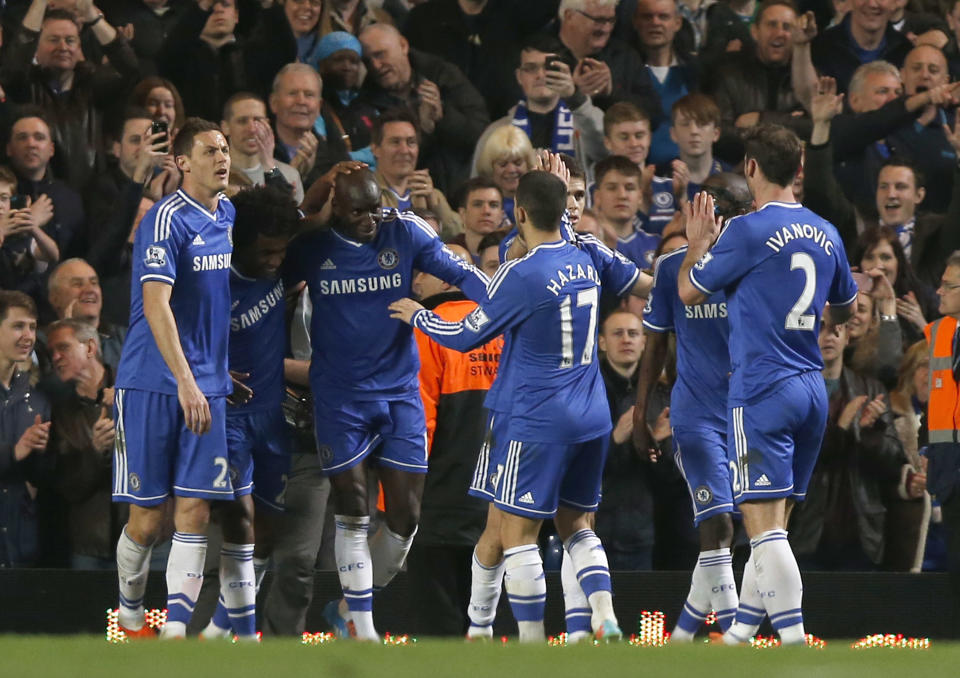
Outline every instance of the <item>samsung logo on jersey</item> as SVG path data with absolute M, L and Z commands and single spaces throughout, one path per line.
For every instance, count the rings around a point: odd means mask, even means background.
M 217 254 L 197 256 L 193 257 L 193 270 L 197 271 L 220 270 L 229 268 L 231 264 L 231 253 L 225 253 L 221 254 Z
M 585 269 L 582 265 L 578 264 L 574 267 L 573 265 L 566 265 L 565 269 L 558 269 L 555 276 L 551 278 L 546 287 L 548 291 L 552 292 L 554 295 L 559 296 L 564 285 L 572 280 L 581 279 L 588 279 L 600 285 L 600 280 L 593 266 L 587 265 Z
M 328 280 L 320 280 L 319 289 L 321 294 L 327 295 L 350 294 L 381 291 L 401 287 L 403 280 L 402 274 L 398 272 L 393 274 L 354 279 Z
M 231 331 L 236 331 L 250 327 L 266 316 L 268 312 L 282 302 L 284 290 L 283 282 L 279 281 L 276 286 L 261 299 L 238 317 L 231 318 Z
M 709 303 L 685 306 L 685 317 L 688 319 L 708 319 L 727 318 L 727 305 L 724 301 L 719 303 Z
M 774 235 L 767 239 L 765 244 L 775 252 L 779 252 L 789 241 L 799 238 L 804 238 L 812 240 L 823 249 L 829 255 L 833 254 L 833 243 L 828 238 L 826 232 L 819 228 L 808 224 L 793 224 L 788 227 L 783 227 Z

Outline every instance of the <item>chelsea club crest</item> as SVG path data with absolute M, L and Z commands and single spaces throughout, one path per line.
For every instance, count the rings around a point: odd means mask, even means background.
M 392 248 L 387 248 L 380 251 L 377 258 L 378 263 L 381 268 L 388 270 L 395 268 L 399 262 L 399 256 L 397 251 Z

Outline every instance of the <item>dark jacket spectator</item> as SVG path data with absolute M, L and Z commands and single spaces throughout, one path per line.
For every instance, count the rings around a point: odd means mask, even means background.
M 912 46 L 905 36 L 888 24 L 879 48 L 869 53 L 857 45 L 851 33 L 852 12 L 848 14 L 839 24 L 824 31 L 814 39 L 812 46 L 812 58 L 817 71 L 822 75 L 836 78 L 838 92 L 846 92 L 854 71 L 863 63 L 880 59 L 887 61 L 898 67 L 902 66 L 905 56 Z
M 154 0 L 150 3 L 143 0 L 127 0 L 114 3 L 112 10 L 106 3 L 102 8 L 113 25 L 123 28 L 130 25 L 134 35 L 130 42 L 139 62 L 141 75 L 145 77 L 157 75 L 158 71 L 157 63 L 162 46 L 169 33 L 189 5 L 193 4 L 192 0 Z

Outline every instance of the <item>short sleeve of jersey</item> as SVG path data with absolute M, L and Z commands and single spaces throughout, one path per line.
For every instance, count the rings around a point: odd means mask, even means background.
M 639 268 L 622 254 L 609 248 L 593 235 L 576 235 L 576 244 L 588 252 L 596 265 L 603 288 L 611 291 L 617 296 L 622 296 L 630 291 L 640 274 Z
M 140 282 L 161 281 L 173 285 L 177 276 L 177 264 L 180 250 L 183 245 L 186 232 L 180 220 L 175 217 L 175 211 L 170 208 L 173 202 L 160 203 L 160 208 L 150 213 L 143 221 L 138 229 L 135 239 L 135 253 Z
M 710 295 L 727 287 L 745 275 L 756 263 L 750 255 L 752 249 L 742 234 L 746 232 L 747 223 L 740 224 L 736 222 L 743 217 L 739 217 L 730 221 L 721 233 L 713 247 L 691 268 L 689 275 L 690 281 L 704 294 Z
M 837 261 L 837 268 L 829 291 L 828 302 L 833 305 L 840 306 L 847 306 L 855 300 L 858 293 L 858 289 L 850 269 L 844 247 L 839 237 L 834 240 L 835 254 Z
M 676 267 L 670 265 L 673 259 L 681 255 L 675 255 L 669 259 L 665 259 L 667 263 L 664 267 L 665 257 L 660 256 L 654 264 L 653 283 L 643 315 L 643 324 L 645 328 L 655 332 L 668 332 L 674 330 L 673 301 L 677 294 Z

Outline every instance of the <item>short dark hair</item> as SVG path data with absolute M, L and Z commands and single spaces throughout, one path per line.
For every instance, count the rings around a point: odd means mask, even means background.
M 544 231 L 551 231 L 558 228 L 562 215 L 566 208 L 567 193 L 566 187 L 561 179 L 547 172 L 540 170 L 534 170 L 523 175 L 520 179 L 515 198 L 515 204 L 526 211 L 534 228 Z
M 756 161 L 767 180 L 781 187 L 788 187 L 792 184 L 801 165 L 802 147 L 799 138 L 791 131 L 783 126 L 772 124 L 761 124 L 745 130 L 743 137 L 745 151 L 744 156 L 746 161 L 752 159 Z
M 483 236 L 478 245 L 477 252 L 481 252 L 490 247 L 498 247 L 506 236 L 505 231 L 494 231 Z
M 373 144 L 380 145 L 383 140 L 383 131 L 386 124 L 393 122 L 405 122 L 412 125 L 418 140 L 420 139 L 420 129 L 417 118 L 408 108 L 393 108 L 385 111 L 375 119 L 371 132 L 371 140 Z
M 235 93 L 228 98 L 224 104 L 222 112 L 222 120 L 229 121 L 232 115 L 232 108 L 237 102 L 247 100 L 253 100 L 263 104 L 266 110 L 266 102 L 262 97 L 252 92 L 246 91 L 241 91 Z
M 131 120 L 141 119 L 152 120 L 153 118 L 150 114 L 143 106 L 131 105 L 125 108 L 122 115 L 118 117 L 116 123 L 110 131 L 114 141 L 121 141 L 125 127 L 127 122 Z
M 234 249 L 240 249 L 254 244 L 259 235 L 270 237 L 293 237 L 299 229 L 300 221 L 298 208 L 290 194 L 273 186 L 259 186 L 242 190 L 232 197 L 231 201 L 236 209 L 236 213 L 233 230 Z
M 69 21 L 75 25 L 79 32 L 81 28 L 80 24 L 76 15 L 68 10 L 60 8 L 46 10 L 42 19 L 41 26 L 48 21 L 59 20 Z
M 887 167 L 903 167 L 909 169 L 913 174 L 915 182 L 915 188 L 925 187 L 926 183 L 926 178 L 922 171 L 913 160 L 903 155 L 892 155 L 883 162 L 880 167 L 880 171 Z
M 577 179 L 586 180 L 586 174 L 583 165 L 574 156 L 564 153 L 559 153 L 560 158 L 568 170 L 570 175 L 570 179 Z
M 621 101 L 610 106 L 604 114 L 603 121 L 603 130 L 604 136 L 609 137 L 614 125 L 627 122 L 640 122 L 645 121 L 652 129 L 652 122 L 648 113 L 631 102 Z
M 542 33 L 534 34 L 522 41 L 516 56 L 516 65 L 519 66 L 522 62 L 522 54 L 525 52 L 536 51 L 549 54 L 555 54 L 560 55 L 565 51 L 565 47 L 557 37 Z
M 791 0 L 764 0 L 760 5 L 756 12 L 754 19 L 754 23 L 759 23 L 762 19 L 764 13 L 769 9 L 776 6 L 784 6 L 792 10 L 798 17 L 800 13 L 796 3 Z
M 43 121 L 51 132 L 52 135 L 53 126 L 49 117 L 43 108 L 35 104 L 22 104 L 15 108 L 13 117 L 10 121 L 8 129 L 12 135 L 12 129 L 15 124 L 23 119 L 32 118 L 37 118 Z
M 0 322 L 3 322 L 6 318 L 10 308 L 21 308 L 26 310 L 35 320 L 38 317 L 36 304 L 32 298 L 23 292 L 8 290 L 0 290 Z
M 501 188 L 490 178 L 483 176 L 476 176 L 466 181 L 458 192 L 460 198 L 459 207 L 466 207 L 470 194 L 476 191 L 489 189 L 496 190 L 502 201 L 503 195 Z
M 597 163 L 594 170 L 594 180 L 596 185 L 600 184 L 608 173 L 612 171 L 616 171 L 626 176 L 637 178 L 641 177 L 641 171 L 638 165 L 625 156 L 613 155 L 606 158 Z
M 197 117 L 189 117 L 177 134 L 173 142 L 173 153 L 174 157 L 185 155 L 189 156 L 194 143 L 195 136 L 202 133 L 214 131 L 222 133 L 220 126 L 216 123 Z

